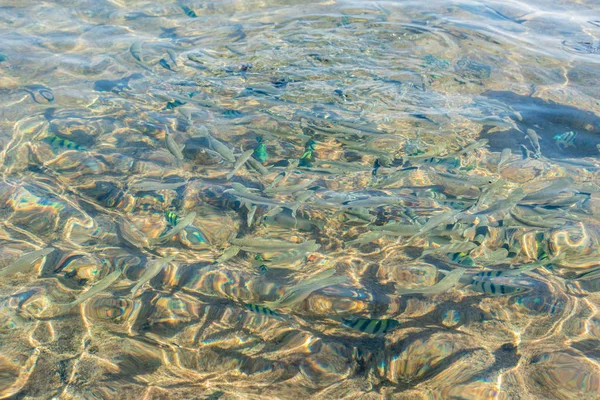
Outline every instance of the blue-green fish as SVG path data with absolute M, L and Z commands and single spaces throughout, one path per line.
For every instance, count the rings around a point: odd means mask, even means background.
M 380 319 L 358 318 L 350 318 L 352 319 L 343 318 L 342 321 L 344 326 L 366 333 L 375 335 L 379 334 L 386 333 L 400 326 L 400 322 L 396 320 L 392 319 Z
M 300 158 L 299 166 L 304 167 L 308 167 L 312 166 L 312 164 L 315 158 L 314 156 L 314 152 L 316 143 L 313 139 L 309 139 L 307 143 L 305 145 L 305 150 L 303 154 Z
M 181 6 L 181 7 L 184 12 L 188 17 L 193 18 L 197 18 L 197 14 L 190 8 L 184 5 Z
M 185 235 L 191 242 L 195 242 L 196 244 L 203 243 L 207 243 L 206 239 L 199 229 L 193 225 L 189 225 L 184 228 Z M 180 217 L 175 213 L 171 211 L 165 211 L 165 218 L 171 226 L 176 226 L 180 219 Z
M 253 304 L 244 304 L 244 307 L 249 310 L 255 313 L 264 315 L 273 316 L 278 316 L 280 315 L 276 312 L 268 308 L 259 305 Z
M 73 150 L 83 151 L 85 149 L 79 145 L 67 139 L 64 139 L 54 135 L 42 139 L 42 141 L 51 145 L 52 147 Z
M 258 144 L 257 145 L 254 150 L 253 155 L 254 158 L 262 163 L 263 162 L 264 162 L 268 159 L 268 155 L 266 146 L 263 141 L 262 137 L 258 136 L 257 139 Z
M 557 147 L 561 148 L 561 145 L 563 150 L 569 147 L 573 147 L 574 148 L 576 147 L 574 143 L 575 140 L 578 134 L 573 131 L 569 131 L 561 134 L 557 134 L 553 137 L 556 143 Z

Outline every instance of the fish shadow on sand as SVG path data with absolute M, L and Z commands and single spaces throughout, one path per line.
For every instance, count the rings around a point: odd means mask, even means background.
M 487 133 L 489 128 L 484 127 L 479 136 L 489 139 L 490 151 L 499 152 L 508 147 L 515 153 L 520 154 L 520 144 L 525 145 L 528 149 L 532 150 L 529 140 L 524 133 L 529 129 L 533 129 L 538 134 L 542 155 L 548 158 L 569 158 L 600 157 L 600 152 L 596 146 L 600 144 L 600 117 L 591 112 L 554 102 L 528 96 L 522 96 L 508 91 L 487 91 L 483 96 L 503 103 L 520 113 L 522 120 L 510 113 L 505 114 L 511 117 L 522 132 L 515 129 Z M 564 148 L 557 145 L 554 136 L 573 130 L 577 135 L 572 146 Z

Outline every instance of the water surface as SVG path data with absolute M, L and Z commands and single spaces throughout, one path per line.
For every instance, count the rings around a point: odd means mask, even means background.
M 0 213 L 0 398 L 59 399 L 357 399 L 600 399 L 600 297 L 600 159 L 600 9 L 596 1 L 463 2 L 369 1 L 183 1 L 179 2 L 111 1 L 4 1 L 0 6 Z

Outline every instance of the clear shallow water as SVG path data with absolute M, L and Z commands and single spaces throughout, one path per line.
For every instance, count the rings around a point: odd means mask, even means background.
M 156 398 L 247 399 L 251 398 L 542 399 L 600 399 L 598 290 L 600 104 L 597 90 L 600 71 L 600 11 L 595 2 L 428 2 L 288 2 L 265 4 L 261 2 L 3 2 L 0 11 L 1 129 L 0 398 Z M 174 234 L 168 232 L 190 213 L 191 225 Z M 227 179 L 241 156 L 254 158 L 254 167 L 244 164 Z

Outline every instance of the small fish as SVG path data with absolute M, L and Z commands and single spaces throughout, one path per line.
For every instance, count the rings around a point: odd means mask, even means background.
M 257 195 L 248 192 L 244 192 L 238 191 L 234 189 L 226 189 L 223 193 L 231 193 L 235 196 L 243 199 L 248 200 L 254 204 L 261 205 L 277 207 L 292 207 L 296 203 L 282 203 L 278 201 Z
M 270 316 L 279 316 L 280 314 L 266 307 L 254 304 L 244 304 L 244 307 L 249 310 L 255 313 Z
M 421 255 L 425 255 L 437 252 L 438 253 L 444 253 L 467 252 L 474 249 L 479 246 L 472 242 L 466 241 L 464 242 L 454 241 L 449 244 L 441 246 L 440 247 L 426 250 Z
M 197 15 L 194 10 L 184 5 L 180 6 L 185 14 L 186 15 L 191 18 L 197 18 Z
M 233 169 L 226 177 L 227 180 L 230 180 L 234 175 L 246 162 L 252 155 L 253 154 L 253 150 L 251 149 L 246 151 L 241 154 L 235 163 L 233 167 Z
M 576 146 L 574 142 L 577 136 L 577 132 L 571 131 L 570 131 L 563 133 L 554 135 L 553 138 L 555 141 L 558 148 L 564 150 L 567 148 L 570 147 L 576 148 Z
M 273 309 L 284 308 L 291 308 L 305 300 L 313 292 L 332 285 L 346 283 L 349 277 L 344 275 L 334 276 L 335 272 L 335 269 L 329 269 L 317 274 L 312 277 L 289 288 L 288 291 L 277 300 L 270 302 L 265 302 L 265 305 L 269 308 Z
M 526 134 L 529 139 L 532 146 L 535 152 L 535 154 L 541 154 L 541 149 L 539 141 L 539 135 L 532 129 L 526 129 Z
M 485 146 L 489 143 L 489 139 L 481 139 L 471 144 L 456 153 L 457 156 L 468 153 L 472 151 Z
M 177 66 L 177 54 L 171 49 L 166 49 L 167 54 L 169 57 L 172 63 L 176 66 Z
M 183 102 L 177 99 L 176 99 L 172 101 L 168 101 L 164 109 L 167 110 L 173 110 L 176 108 L 184 105 L 188 103 L 184 102 Z M 192 119 L 188 117 L 188 120 Z
M 347 319 L 342 317 L 343 325 L 349 328 L 357 330 L 361 332 L 375 335 L 380 334 L 386 333 L 395 329 L 401 325 L 397 320 L 391 319 L 380 319 L 358 318 Z
M 174 190 L 178 188 L 187 184 L 186 181 L 174 183 L 168 183 L 148 181 L 141 181 L 139 182 L 135 182 L 129 185 L 129 188 L 134 190 L 141 191 L 146 191 L 167 190 Z
M 175 259 L 175 256 L 169 256 L 163 258 L 154 260 L 149 262 L 147 266 L 145 267 L 145 271 L 140 278 L 135 286 L 131 289 L 130 296 L 132 299 L 136 297 L 137 292 L 144 284 L 148 282 L 164 269 L 169 263 Z
M 371 231 L 373 232 L 368 232 L 360 236 L 356 239 L 349 241 L 346 242 L 346 245 L 352 246 L 353 245 L 361 245 L 369 243 L 379 239 L 387 234 L 385 233 L 387 232 L 379 231 Z
M 305 150 L 301 157 L 300 156 L 299 166 L 302 167 L 311 167 L 314 160 L 315 160 L 314 153 L 316 143 L 314 140 L 310 139 L 305 145 Z
M 476 265 L 474 261 L 467 253 L 463 252 L 458 252 L 451 255 L 450 258 L 451 261 L 457 264 L 465 266 L 471 266 Z
M 506 148 L 502 150 L 499 161 L 497 167 L 497 172 L 499 173 L 501 168 L 510 158 L 512 153 L 510 148 Z
M 235 162 L 235 156 L 231 149 L 221 142 L 208 134 L 208 131 L 206 131 L 206 135 L 210 149 L 218 153 L 229 162 Z M 206 130 L 206 128 L 203 129 Z
M 399 295 L 415 294 L 432 295 L 442 293 L 447 291 L 457 284 L 464 273 L 466 269 L 462 268 L 456 268 L 450 272 L 442 279 L 437 283 L 431 286 L 422 288 L 413 288 L 415 289 L 402 288 L 397 291 L 398 296 Z
M 159 61 L 159 65 L 168 70 L 172 72 L 176 72 L 175 71 L 173 68 L 165 58 L 161 58 Z
M 64 139 L 54 135 L 45 137 L 42 141 L 56 148 L 60 148 L 72 150 L 84 151 L 85 149 L 81 146 L 67 139 Z
M 307 181 L 296 185 L 281 186 L 274 188 L 264 190 L 264 194 L 293 194 L 304 190 L 312 185 L 317 179 L 311 179 Z
M 522 286 L 508 285 L 496 282 L 496 284 L 490 280 L 472 280 L 470 283 L 471 288 L 479 292 L 494 295 L 499 295 L 519 293 L 524 291 L 528 288 Z
M 119 236 L 127 243 L 139 249 L 149 248 L 151 246 L 146 235 L 141 231 L 133 224 L 124 218 L 120 218 L 118 224 L 117 224 Z
M 270 171 L 265 167 L 256 159 L 253 157 L 251 157 L 247 160 L 246 165 L 249 166 L 258 172 L 262 175 L 267 175 Z
M 263 163 L 267 161 L 268 157 L 267 149 L 265 144 L 263 141 L 262 137 L 258 136 L 257 139 L 258 144 L 255 148 L 253 153 L 253 157 L 260 162 Z
M 286 241 L 280 240 L 276 240 L 249 238 L 235 238 L 230 240 L 233 245 L 238 246 L 243 250 L 253 252 L 287 251 L 292 249 L 297 248 L 302 246 L 302 244 L 291 243 Z
M 179 146 L 175 141 L 171 135 L 170 135 L 167 127 L 164 128 L 166 129 L 165 136 L 165 143 L 167 148 L 175 158 L 179 160 L 183 160 L 184 158 L 182 151 L 183 150 L 185 146 Z
M 563 192 L 572 192 L 576 193 L 578 191 L 571 186 L 574 184 L 574 179 L 570 177 L 564 177 L 553 180 L 550 184 L 543 188 L 535 192 L 527 194 L 521 201 L 524 202 L 528 202 L 539 203 L 551 199 L 556 198 L 556 196 Z
M 255 205 L 250 205 L 248 210 L 247 217 L 247 226 L 250 227 L 251 227 L 255 213 L 257 209 L 257 206 Z
M 315 251 L 322 247 L 313 240 L 310 240 L 303 243 L 297 248 L 277 255 L 270 258 L 269 261 L 276 264 L 285 262 L 286 263 L 290 263 L 293 261 L 303 258 L 306 254 L 315 252 Z
M 152 239 L 148 242 L 152 245 L 163 243 L 167 241 L 174 236 L 183 230 L 189 225 L 193 222 L 196 216 L 196 212 L 192 212 L 183 218 L 179 219 L 177 225 L 173 227 L 173 228 L 157 238 Z
M 416 235 L 421 227 L 420 225 L 411 225 L 400 223 L 389 223 L 382 226 L 373 226 L 371 229 L 374 231 L 380 231 L 387 235 L 402 236 L 410 237 Z
M 134 42 L 130 47 L 130 52 L 131 54 L 134 58 L 135 59 L 140 62 L 143 62 L 141 54 L 142 48 L 141 43 L 139 42 Z
M 241 249 L 239 246 L 237 246 L 233 245 L 224 250 L 223 254 L 215 261 L 216 264 L 220 264 L 225 262 L 229 260 L 237 255 Z
M 476 210 L 483 205 L 489 204 L 496 193 L 503 187 L 506 182 L 504 179 L 498 179 L 485 188 L 482 192 L 475 206 Z
M 85 292 L 82 295 L 72 302 L 61 306 L 64 307 L 63 310 L 67 311 L 80 304 L 90 298 L 106 289 L 116 281 L 121 275 L 122 272 L 119 268 L 106 276 L 101 280 Z
M 5 268 L 0 271 L 0 277 L 15 274 L 13 273 L 21 272 L 30 267 L 40 258 L 44 257 L 52 253 L 55 249 L 51 247 L 50 247 L 28 253 L 21 256 Z

